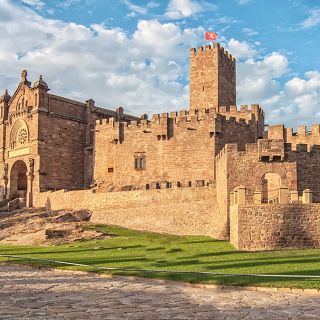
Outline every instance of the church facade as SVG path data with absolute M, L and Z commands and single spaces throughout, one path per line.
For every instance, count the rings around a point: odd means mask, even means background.
M 18 198 L 24 198 L 27 206 L 32 206 L 33 194 L 49 190 L 70 189 L 80 189 L 89 188 L 93 178 L 93 143 L 95 123 L 99 119 L 117 118 L 120 112 L 125 120 L 136 120 L 136 117 L 124 115 L 121 108 L 116 111 L 95 107 L 93 100 L 89 100 L 84 103 L 50 94 L 48 86 L 41 76 L 33 85 L 27 78 L 27 73 L 24 69 L 21 74 L 21 80 L 12 97 L 6 92 L 0 98 L 0 115 L 1 155 L 0 168 L 2 180 L 1 185 L 1 198 L 11 200 Z

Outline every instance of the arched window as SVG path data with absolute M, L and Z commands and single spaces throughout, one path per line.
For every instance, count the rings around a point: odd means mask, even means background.
M 279 201 L 279 189 L 281 185 L 281 178 L 277 173 L 271 172 L 267 172 L 269 173 L 264 174 L 261 179 L 262 203 L 278 203 Z
M 25 145 L 29 140 L 29 132 L 28 127 L 25 121 L 21 119 L 20 119 L 16 121 L 11 130 L 10 137 L 10 146 L 12 150 L 13 148 Z

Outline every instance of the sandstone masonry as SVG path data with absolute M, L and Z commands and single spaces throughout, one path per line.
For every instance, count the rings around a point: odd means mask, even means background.
M 140 117 L 125 114 L 122 107 L 112 110 L 97 107 L 92 99 L 85 102 L 79 102 L 49 93 L 48 85 L 41 76 L 33 85 L 27 80 L 27 71 L 22 71 L 20 83 L 11 97 L 7 91 L 0 98 L 0 189 L 1 205 L 42 206 L 53 209 L 66 208 L 91 210 L 94 222 L 120 225 L 137 229 L 179 234 L 205 234 L 220 239 L 229 239 L 236 247 L 246 250 L 260 250 L 287 247 L 319 247 L 320 237 L 319 227 L 320 201 L 320 125 L 314 125 L 309 133 L 305 127 L 299 127 L 297 134 L 281 125 L 271 126 L 265 132 L 264 113 L 258 104 L 236 106 L 236 60 L 219 45 L 190 49 L 190 109 L 176 112 L 154 114 L 149 120 L 147 114 Z

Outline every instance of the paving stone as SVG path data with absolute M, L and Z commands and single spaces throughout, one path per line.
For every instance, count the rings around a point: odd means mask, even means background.
M 319 319 L 320 311 L 320 296 L 308 291 L 287 292 L 283 291 L 241 290 L 227 288 L 223 289 L 215 287 L 209 288 L 195 288 L 187 284 L 161 281 L 154 279 L 115 277 L 103 277 L 93 274 L 82 274 L 52 270 L 31 268 L 19 266 L 0 265 L 0 320 L 30 319 L 35 320 L 82 320 L 94 319 L 123 320 L 142 320 L 149 319 L 166 320 L 170 319 L 183 320 L 245 319 L 264 320 L 294 320 Z

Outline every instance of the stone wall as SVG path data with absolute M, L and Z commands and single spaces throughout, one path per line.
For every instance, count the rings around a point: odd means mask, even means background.
M 284 146 L 283 142 L 278 140 L 261 140 L 257 143 L 251 144 L 246 144 L 246 151 L 241 151 L 236 144 L 227 144 L 223 150 L 216 157 L 217 166 L 224 162 L 226 163 L 226 168 L 223 170 L 217 170 L 217 179 L 221 181 L 226 178 L 228 187 L 227 190 L 218 191 L 218 197 L 223 196 L 227 191 L 228 195 L 236 186 L 243 185 L 248 191 L 248 198 L 252 200 L 254 191 L 261 188 L 262 179 L 264 175 L 271 172 L 276 173 L 281 177 L 281 185 L 287 187 L 291 190 L 297 190 L 297 165 L 294 157 L 285 157 Z M 276 148 L 272 149 L 272 145 L 276 145 Z
M 221 214 L 227 217 L 226 239 L 229 237 L 229 223 L 230 225 L 229 216 L 229 195 L 228 191 L 231 187 L 228 187 L 228 158 L 226 155 L 226 146 L 219 154 L 216 158 L 216 185 L 217 197 L 217 201 Z
M 264 119 L 265 117 L 264 112 L 261 107 L 257 104 L 253 104 L 251 105 L 241 105 L 239 109 L 237 106 L 219 106 L 218 110 L 219 114 L 223 115 L 227 117 L 234 117 L 238 122 L 240 119 L 244 119 L 248 121 L 252 120 L 253 116 L 257 123 L 257 135 L 256 139 L 261 138 L 263 137 L 264 133 Z
M 40 100 L 38 130 L 38 137 L 39 145 L 38 152 L 40 156 L 40 169 L 39 173 L 40 187 L 41 191 L 60 189 L 82 189 L 85 187 L 89 187 L 93 180 L 93 134 L 96 120 L 102 117 L 107 117 L 117 113 L 105 109 L 105 114 L 99 114 L 99 112 L 94 112 L 94 100 L 89 100 L 87 104 L 51 94 L 45 93 Z
M 181 235 L 207 235 L 219 239 L 225 239 L 226 217 L 221 215 L 216 200 L 215 187 L 205 187 L 203 188 L 186 188 L 159 190 L 141 190 L 121 192 L 93 193 L 92 190 L 66 192 L 62 190 L 54 192 L 45 192 L 35 195 L 34 204 L 37 207 L 45 207 L 55 209 L 70 209 L 74 210 L 85 209 L 92 211 L 92 222 L 115 225 L 141 230 Z
M 46 114 L 41 114 L 39 121 L 39 131 L 40 177 L 40 191 L 60 189 L 78 189 L 84 187 L 84 154 L 85 142 L 86 124 L 83 122 L 64 119 L 56 116 L 52 117 Z
M 278 204 L 272 205 L 268 204 L 260 205 L 247 204 L 232 206 L 230 210 L 230 241 L 237 248 L 241 250 L 269 250 L 285 248 L 311 248 L 320 246 L 320 204 Z
M 133 121 L 131 123 L 114 121 L 112 119 L 98 122 L 96 127 L 95 142 L 95 159 L 94 178 L 99 185 L 107 188 L 111 185 L 122 188 L 126 188 L 131 186 L 143 188 L 156 183 L 169 183 L 173 185 L 181 184 L 182 186 L 204 182 L 204 184 L 211 183 L 215 178 L 215 166 L 214 157 L 223 147 L 227 143 L 239 143 L 239 148 L 244 148 L 246 142 L 255 142 L 257 134 L 257 125 L 253 114 L 250 119 L 238 119 L 231 117 L 222 116 L 211 109 L 204 112 L 192 112 L 182 111 L 178 113 L 174 112 L 168 114 L 154 115 L 151 121 L 147 120 Z M 145 167 L 142 171 L 135 168 L 135 158 L 141 156 L 145 158 Z
M 296 159 L 297 163 L 297 172 L 298 190 L 300 195 L 304 189 L 310 189 L 313 193 L 314 198 L 314 202 L 320 202 L 320 145 L 311 145 L 308 153 L 307 149 L 307 145 L 299 145 L 299 144 L 295 147 L 299 149 L 295 152 L 291 152 L 292 156 Z

